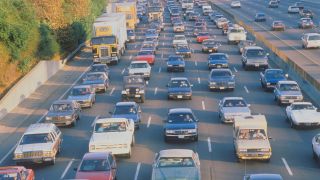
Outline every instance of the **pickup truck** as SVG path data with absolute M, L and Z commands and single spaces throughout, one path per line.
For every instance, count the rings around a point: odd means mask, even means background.
M 273 89 L 276 85 L 278 81 L 280 81 L 287 80 L 288 76 L 288 74 L 284 74 L 283 70 L 281 69 L 266 69 L 266 70 L 260 73 L 260 77 L 261 87 L 266 90 Z
M 320 123 L 320 118 L 319 120 L 320 114 L 320 112 L 312 103 L 308 102 L 295 102 L 288 106 L 287 106 L 286 110 L 287 120 L 289 121 L 291 128 L 302 127 L 319 127 Z

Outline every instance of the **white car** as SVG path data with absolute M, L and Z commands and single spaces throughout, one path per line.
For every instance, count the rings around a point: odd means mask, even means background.
M 318 33 L 307 33 L 303 35 L 301 39 L 302 39 L 302 47 L 306 49 L 311 48 L 319 48 L 320 46 L 320 34 Z
M 151 67 L 147 61 L 132 61 L 129 66 L 128 69 L 128 74 L 131 75 L 141 75 L 146 79 L 150 79 L 151 75 Z
M 309 102 L 295 102 L 288 106 L 287 106 L 286 110 L 286 114 L 292 128 L 299 127 L 318 127 L 320 124 L 320 111 L 314 106 Z
M 299 13 L 300 10 L 299 7 L 295 6 L 289 6 L 288 9 L 288 13 Z
M 247 104 L 243 98 L 241 97 L 224 97 L 219 103 L 219 110 L 218 108 L 219 116 L 220 120 L 225 123 L 233 123 L 234 121 L 235 116 L 249 116 L 251 115 L 250 104 Z
M 320 158 L 320 133 L 318 133 L 318 134 L 314 136 L 312 140 L 312 144 L 313 156 L 315 160 L 319 160 Z
M 247 39 L 247 33 L 244 29 L 243 27 L 237 26 L 235 25 L 234 27 L 230 27 L 228 30 L 227 35 L 229 45 L 231 43 L 237 42 L 244 41 Z
M 203 15 L 208 15 L 213 12 L 213 11 L 210 5 L 206 5 L 202 6 L 202 9 Z
M 95 121 L 92 135 L 90 139 L 89 146 L 89 152 L 110 152 L 115 155 L 125 155 L 130 158 L 132 150 L 131 149 L 135 142 L 134 134 L 135 128 L 133 120 L 124 118 L 102 118 Z
M 239 1 L 232 1 L 230 5 L 232 9 L 233 8 L 241 8 L 241 2 Z
M 179 44 L 189 45 L 188 44 L 188 42 L 185 36 L 186 35 L 175 35 L 173 41 L 173 46 L 175 47 Z
M 222 17 L 218 19 L 217 18 L 216 24 L 217 28 L 222 29 L 223 25 L 230 22 L 229 21 L 229 20 L 223 17 Z

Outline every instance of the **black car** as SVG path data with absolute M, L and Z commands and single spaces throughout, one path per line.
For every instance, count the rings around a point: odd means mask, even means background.
M 134 99 L 132 100 L 138 101 L 142 103 L 145 101 L 145 87 L 146 85 L 144 77 L 140 75 L 132 75 L 128 76 L 124 76 L 123 79 L 123 89 L 121 93 L 123 95 L 121 96 L 123 101 L 127 101 L 130 99 Z

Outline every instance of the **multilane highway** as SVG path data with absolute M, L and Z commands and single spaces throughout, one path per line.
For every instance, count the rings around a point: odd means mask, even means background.
M 229 64 L 231 69 L 236 76 L 236 89 L 232 92 L 209 92 L 207 85 L 207 79 L 209 72 L 207 66 L 207 54 L 201 53 L 201 45 L 195 42 L 195 38 L 191 36 L 192 32 L 193 22 L 186 21 L 187 29 L 185 33 L 194 52 L 191 58 L 186 58 L 186 71 L 182 73 L 166 73 L 166 59 L 171 54 L 175 54 L 171 43 L 174 35 L 172 27 L 169 22 L 169 14 L 166 9 L 165 14 L 166 26 L 164 31 L 160 33 L 159 47 L 155 64 L 152 68 L 152 75 L 147 88 L 146 102 L 141 104 L 143 117 L 141 128 L 135 132 L 136 141 L 131 159 L 117 157 L 118 171 L 118 180 L 145 180 L 150 179 L 154 154 L 162 149 L 177 148 L 188 148 L 198 152 L 201 160 L 201 172 L 203 180 L 230 180 L 241 179 L 245 173 L 280 173 L 284 179 L 300 179 L 316 180 L 320 175 L 318 162 L 313 161 L 311 147 L 311 139 L 319 130 L 299 130 L 291 129 L 285 119 L 284 107 L 280 107 L 274 102 L 272 93 L 266 92 L 261 88 L 259 80 L 259 71 L 244 71 L 241 66 L 240 56 L 236 45 L 227 45 L 226 37 L 208 20 L 208 27 L 214 38 L 223 43 L 218 52 L 228 53 L 230 59 Z M 96 117 L 108 117 L 116 102 L 120 101 L 122 86 L 122 77 L 126 72 L 126 68 L 137 53 L 144 38 L 144 31 L 148 28 L 148 23 L 140 23 L 136 31 L 138 40 L 134 43 L 128 43 L 128 49 L 118 65 L 111 67 L 111 85 L 106 93 L 96 95 L 96 104 L 90 109 L 84 109 L 80 120 L 76 127 L 70 128 L 61 128 L 64 139 L 61 151 L 54 166 L 35 166 L 36 179 L 42 180 L 51 179 L 55 180 L 62 179 L 73 179 L 75 175 L 73 168 L 77 167 L 82 157 L 88 150 L 88 144 L 91 133 L 92 125 Z M 238 163 L 234 152 L 232 134 L 232 125 L 222 124 L 218 118 L 217 105 L 219 100 L 227 96 L 242 96 L 249 103 L 254 114 L 265 114 L 268 121 L 269 134 L 272 138 L 271 143 L 273 155 L 270 162 L 250 161 Z M 34 101 L 46 102 L 40 107 L 30 107 L 42 109 L 23 121 L 14 135 L 2 134 L 8 136 L 1 146 L 0 155 L 1 165 L 13 165 L 11 149 L 17 142 L 27 126 L 37 121 L 41 121 L 41 114 L 45 113 L 45 109 L 49 107 L 51 102 L 59 97 L 64 98 L 64 94 L 73 83 L 81 83 L 76 81 L 91 63 L 91 54 L 89 48 L 85 48 L 68 66 L 71 73 L 62 72 L 51 79 L 49 84 L 42 86 L 42 93 L 53 92 L 43 100 L 41 94 L 34 95 Z M 166 117 L 167 109 L 177 107 L 188 107 L 192 109 L 199 120 L 199 141 L 186 143 L 165 143 L 163 139 L 163 121 Z M 191 101 L 167 101 L 166 85 L 170 77 L 187 76 L 193 85 L 193 97 Z

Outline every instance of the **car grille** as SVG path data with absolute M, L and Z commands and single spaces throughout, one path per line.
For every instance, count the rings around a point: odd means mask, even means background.
M 134 73 L 134 75 L 144 75 L 144 73 Z
M 64 120 L 64 116 L 56 116 L 52 118 L 52 119 L 56 121 L 63 120 Z
M 137 94 L 138 91 L 139 93 L 139 89 L 137 92 L 136 90 L 138 88 L 129 88 L 129 93 L 132 94 Z
M 284 96 L 284 99 L 298 99 L 298 97 L 296 96 Z
M 118 148 L 125 148 L 126 146 L 126 144 L 111 144 L 109 145 L 99 145 L 94 148 L 97 150 L 111 149 Z
M 29 152 L 24 152 L 23 154 L 23 158 L 31 158 L 42 157 L 43 156 L 43 152 L 41 151 L 31 151 Z
M 217 82 L 216 85 L 219 86 L 227 86 L 229 84 L 226 82 Z

